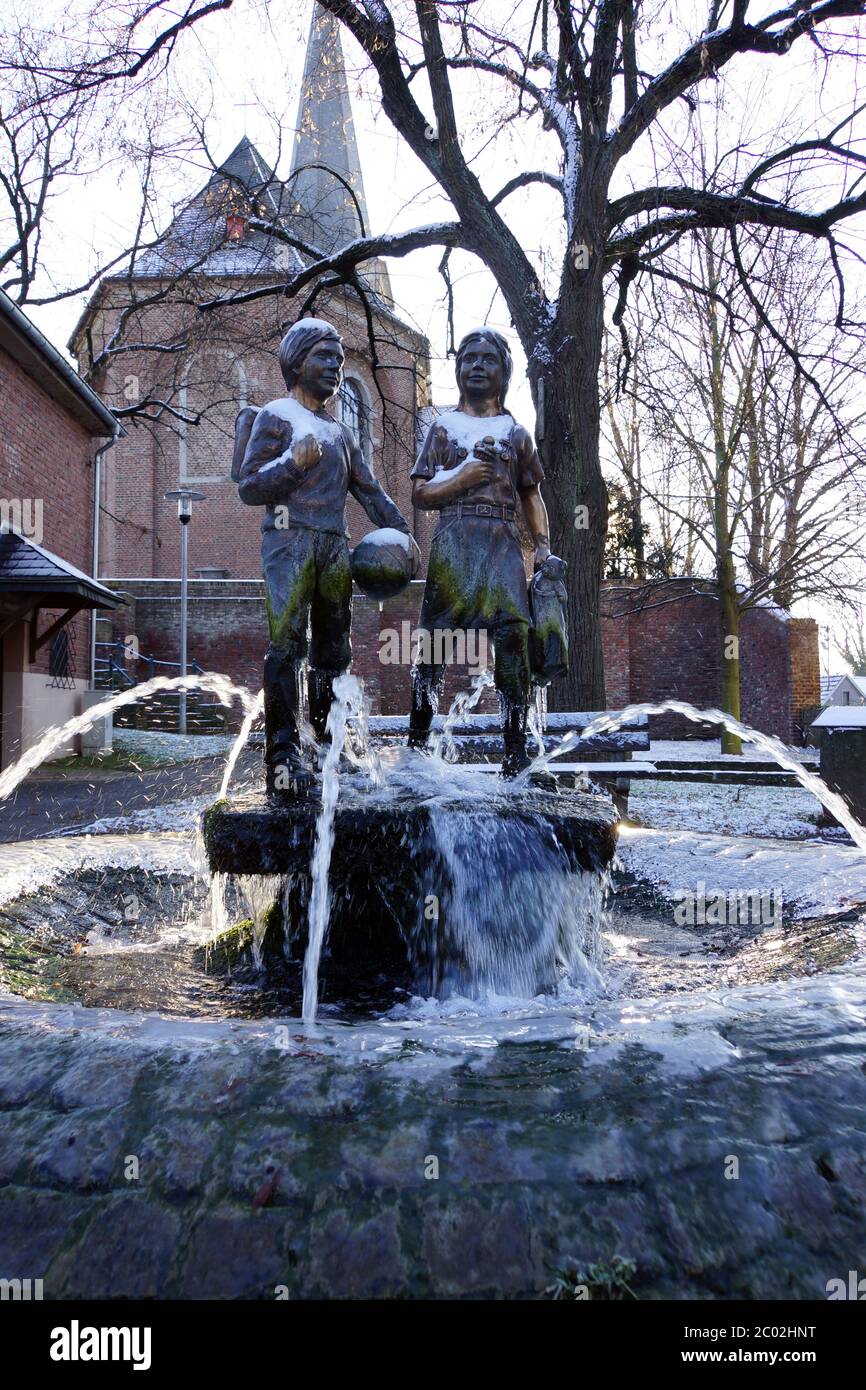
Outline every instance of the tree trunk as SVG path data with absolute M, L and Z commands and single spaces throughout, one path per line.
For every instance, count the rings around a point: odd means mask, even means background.
M 604 190 L 598 190 L 596 216 L 575 233 L 574 242 L 589 248 L 589 266 L 567 256 L 556 321 L 536 352 L 528 352 L 529 374 L 537 411 L 537 444 L 547 480 L 542 488 L 550 518 L 552 551 L 568 562 L 569 630 L 569 672 L 549 688 L 549 707 L 553 710 L 603 710 L 606 706 L 600 615 L 604 548 L 607 531 L 608 496 L 600 465 L 600 416 L 599 376 L 603 344 L 604 270 L 601 256 Z
M 540 417 L 537 443 L 547 479 L 542 488 L 551 520 L 551 550 L 568 563 L 569 674 L 551 684 L 548 705 L 553 710 L 603 710 L 606 706 L 600 619 L 602 569 L 608 510 L 607 490 L 601 473 L 599 449 L 599 402 L 597 382 L 601 338 L 556 356 L 557 372 L 532 379 Z

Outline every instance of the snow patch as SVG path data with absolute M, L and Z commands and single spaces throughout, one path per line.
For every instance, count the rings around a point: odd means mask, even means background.
M 452 410 L 441 414 L 435 423 L 445 429 L 450 439 L 459 447 L 467 448 L 471 452 L 475 445 L 487 437 L 491 437 L 498 443 L 505 443 L 515 425 L 514 417 L 509 414 L 502 414 L 491 417 L 478 417 L 469 415 L 462 411 Z
M 343 436 L 342 427 L 329 417 L 312 412 L 294 397 L 289 396 L 275 399 L 267 404 L 264 409 L 292 426 L 293 436 L 298 439 L 309 436 L 316 438 L 320 443 L 339 444 Z M 285 454 L 271 466 L 275 466 L 289 456 Z
M 383 528 L 373 531 L 361 538 L 360 544 L 369 544 L 383 547 L 393 545 L 399 545 L 408 552 L 410 548 L 409 536 L 405 533 L 392 528 Z
M 650 883 L 665 897 L 671 899 L 684 890 L 694 891 L 699 881 L 707 885 L 707 891 L 776 893 L 781 899 L 786 916 L 797 918 L 834 912 L 856 905 L 866 905 L 866 857 L 857 847 L 817 842 L 788 842 L 735 835 L 650 829 L 627 830 L 619 842 L 619 858 L 624 868 Z

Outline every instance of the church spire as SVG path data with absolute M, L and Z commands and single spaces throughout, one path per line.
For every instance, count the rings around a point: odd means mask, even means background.
M 290 177 L 288 184 L 293 220 L 303 238 L 327 252 L 363 234 L 358 211 L 359 207 L 364 231 L 370 230 L 338 21 L 318 4 L 314 3 L 298 111 L 297 128 Z M 340 180 L 345 180 L 353 191 L 354 198 Z

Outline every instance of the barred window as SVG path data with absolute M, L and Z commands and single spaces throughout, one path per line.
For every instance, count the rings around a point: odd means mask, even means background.
M 50 685 L 57 688 L 70 689 L 74 688 L 74 638 L 70 626 L 66 625 L 55 634 L 49 644 L 49 667 Z

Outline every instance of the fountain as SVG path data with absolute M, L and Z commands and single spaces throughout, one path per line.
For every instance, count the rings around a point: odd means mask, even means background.
M 721 714 L 670 700 L 602 716 L 581 732 L 584 738 L 669 709 L 698 722 L 716 720 L 757 743 L 831 810 L 855 843 L 727 840 L 718 850 L 719 873 L 809 875 L 831 886 L 824 906 L 725 934 L 680 926 L 671 909 L 669 859 L 656 877 L 622 869 L 638 831 L 620 827 L 608 798 L 551 787 L 559 757 L 581 744 L 569 734 L 530 760 L 523 739 L 527 708 L 505 701 L 506 777 L 456 762 L 455 723 L 504 672 L 481 673 L 446 714 L 441 736 L 425 749 L 430 672 L 414 683 L 412 747 L 373 746 L 362 687 L 341 665 L 346 634 L 313 633 L 307 726 L 293 625 L 283 620 L 288 587 L 275 513 L 266 548 L 275 653 L 258 696 L 215 674 L 157 681 L 114 695 L 56 731 L 0 777 L 0 804 L 56 749 L 108 712 L 162 689 L 204 688 L 241 705 L 241 729 L 210 789 L 68 835 L 0 847 L 0 1278 L 41 1278 L 47 1298 L 199 1299 L 541 1297 L 592 1274 L 593 1297 L 621 1276 L 636 1298 L 819 1298 L 862 1258 L 866 1087 L 866 939 L 862 909 L 866 830 L 792 751 Z M 367 582 L 397 584 L 412 566 L 395 518 L 350 453 L 347 465 L 389 536 L 366 547 Z M 263 448 L 272 426 L 244 422 L 259 484 L 241 472 L 249 499 L 277 473 Z M 502 419 L 485 415 L 479 446 L 491 469 L 511 467 Z M 352 570 L 340 539 L 308 542 L 338 591 Z M 296 453 L 309 466 L 347 442 L 324 431 Z M 265 791 L 247 749 L 260 718 L 265 717 Z M 471 364 L 479 379 L 495 368 L 498 348 L 482 339 Z M 563 656 L 548 608 L 542 654 L 551 667 Z M 326 352 L 316 371 L 335 381 L 337 344 L 316 328 Z M 284 402 L 271 441 L 304 416 Z M 289 526 L 285 558 L 291 571 L 300 543 Z M 697 845 L 687 842 L 678 862 L 696 863 Z M 545 599 L 555 599 L 556 567 L 549 567 Z
M 263 793 L 218 800 L 203 815 L 204 846 L 211 873 L 272 882 L 265 918 L 252 917 L 246 933 L 229 933 L 216 945 L 220 961 L 230 965 L 240 950 L 304 958 L 303 1018 L 312 1025 L 327 971 L 369 982 L 387 971 L 405 989 L 437 995 L 491 987 L 546 991 L 588 954 L 570 935 L 555 886 L 604 872 L 615 854 L 615 814 L 608 802 L 562 789 L 540 767 L 519 781 L 492 790 L 484 778 L 430 782 L 428 758 L 453 757 L 452 726 L 495 683 L 504 710 L 505 774 L 513 780 L 527 765 L 530 648 L 538 651 L 534 674 L 538 686 L 564 669 L 564 621 L 549 610 L 564 597 L 563 563 L 550 556 L 538 458 L 529 436 L 502 407 L 512 364 L 505 340 L 487 328 L 467 334 L 456 356 L 462 406 L 432 428 L 415 470 L 417 501 L 443 511 L 426 583 L 421 632 L 432 636 L 413 671 L 409 753 L 385 777 L 364 736 L 364 697 L 356 681 L 339 671 L 348 663 L 347 608 L 333 597 L 355 582 L 377 600 L 401 591 L 415 570 L 406 522 L 322 407 L 338 386 L 343 347 L 333 327 L 318 320 L 302 320 L 287 333 L 279 352 L 289 396 L 262 408 L 253 424 L 246 411 L 236 452 L 240 498 L 266 508 L 262 559 L 268 590 L 272 641 L 265 662 L 266 787 Z M 440 633 L 459 624 L 493 634 L 497 665 L 456 698 L 442 733 L 426 748 L 442 672 L 435 659 Z M 351 554 L 332 528 L 343 516 L 347 484 L 380 526 Z M 307 680 L 314 739 L 321 744 L 321 779 L 305 754 L 299 671 L 306 648 L 308 621 L 312 634 Z M 512 514 L 519 498 L 536 543 L 537 584 L 528 589 Z M 492 881 L 483 906 L 457 887 L 481 853 Z M 476 970 L 472 945 L 483 934 L 497 969 Z M 340 768 L 350 730 L 359 748 L 341 791 Z M 530 644 L 530 599 L 548 606 L 534 617 L 545 638 Z M 507 963 L 519 954 L 521 968 L 512 980 Z

